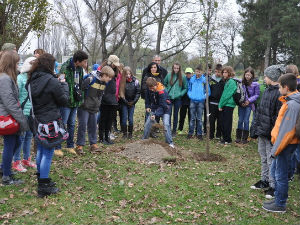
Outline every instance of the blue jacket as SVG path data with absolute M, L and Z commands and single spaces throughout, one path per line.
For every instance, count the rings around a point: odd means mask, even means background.
M 204 75 L 202 75 L 198 78 L 197 79 L 196 75 L 193 75 L 189 81 L 188 88 L 188 95 L 190 99 L 191 100 L 197 102 L 204 102 L 206 98 L 206 89 L 205 82 L 206 84 L 206 79 Z M 210 94 L 210 87 L 209 89 L 209 96 Z

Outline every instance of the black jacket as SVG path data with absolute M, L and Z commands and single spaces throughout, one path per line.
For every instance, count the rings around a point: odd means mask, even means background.
M 56 120 L 61 117 L 61 115 L 59 107 L 63 106 L 67 106 L 69 98 L 69 90 L 67 82 L 62 83 L 52 74 L 40 71 L 35 71 L 32 75 L 31 79 L 28 81 L 30 85 L 31 89 L 32 101 L 32 106 L 36 117 L 38 121 L 42 123 L 47 123 Z M 28 83 L 25 88 L 28 90 Z
M 255 135 L 260 136 L 266 137 L 267 138 L 271 138 L 271 132 L 275 124 L 278 114 L 279 111 L 282 105 L 278 98 L 280 97 L 279 86 L 277 85 L 275 86 L 269 86 L 264 92 L 261 98 L 261 100 L 258 106 L 256 111 L 254 124 L 255 128 Z
M 140 97 L 140 85 L 138 80 L 134 77 L 133 77 L 131 82 L 126 81 L 125 92 L 125 99 L 121 99 L 122 103 L 127 105 L 128 103 L 129 102 L 133 102 L 135 105 Z
M 219 103 L 220 100 L 224 89 L 225 83 L 223 79 L 222 78 L 219 82 L 212 76 L 209 77 L 209 82 L 211 94 L 209 97 L 209 102 Z
M 102 100 L 101 104 L 104 105 L 118 105 L 118 102 L 116 96 L 116 77 L 115 77 L 109 81 L 106 86 Z

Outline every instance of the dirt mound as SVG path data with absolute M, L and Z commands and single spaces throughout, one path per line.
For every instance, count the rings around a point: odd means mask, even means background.
M 146 140 L 141 140 L 134 142 L 126 144 L 126 145 L 119 148 L 118 154 L 127 157 L 131 159 L 137 160 L 140 162 L 148 164 L 159 164 L 164 163 L 175 162 L 180 158 L 180 154 L 178 153 L 176 149 L 173 149 L 168 146 L 168 144 L 162 143 L 158 141 L 150 139 Z
M 193 155 L 196 160 L 199 161 L 216 162 L 222 162 L 227 161 L 225 160 L 227 159 L 222 156 L 217 154 L 211 153 L 208 155 L 206 153 L 202 152 L 200 153 L 194 153 Z

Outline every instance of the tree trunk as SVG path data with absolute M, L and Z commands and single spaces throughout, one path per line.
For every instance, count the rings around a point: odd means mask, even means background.
M 271 39 L 268 39 L 267 44 L 265 51 L 265 57 L 264 64 L 264 68 L 267 68 L 269 65 L 270 60 L 271 46 Z

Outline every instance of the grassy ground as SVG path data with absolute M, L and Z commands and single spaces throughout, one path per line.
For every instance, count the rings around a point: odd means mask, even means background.
M 27 183 L 17 187 L 0 187 L 0 223 L 25 224 L 101 224 L 108 223 L 127 224 L 148 223 L 157 224 L 190 223 L 213 224 L 299 224 L 300 211 L 299 194 L 300 189 L 298 177 L 290 185 L 287 213 L 281 215 L 265 212 L 261 207 L 265 198 L 262 191 L 251 190 L 250 186 L 260 179 L 260 160 L 257 150 L 257 142 L 252 142 L 243 147 L 233 145 L 228 147 L 221 146 L 215 141 L 211 142 L 211 151 L 221 155 L 226 158 L 226 162 L 199 162 L 190 157 L 176 163 L 168 165 L 144 165 L 120 156 L 101 145 L 103 152 L 99 154 L 91 154 L 86 146 L 84 156 L 75 157 L 66 153 L 64 158 L 54 158 L 51 173 L 52 178 L 56 181 L 61 191 L 58 195 L 43 199 L 36 198 L 36 181 L 33 169 L 21 176 Z M 175 137 L 175 144 L 183 152 L 205 152 L 204 143 L 194 139 L 187 141 L 185 135 Z M 140 139 L 143 125 L 143 101 L 138 101 L 135 117 L 136 131 L 134 139 Z M 117 143 L 120 147 L 125 144 L 121 140 Z M 235 125 L 238 119 L 235 111 Z

